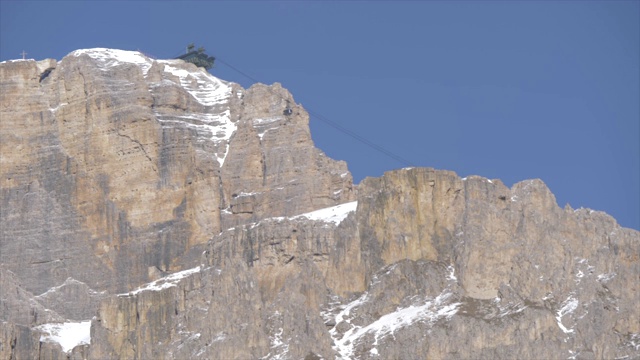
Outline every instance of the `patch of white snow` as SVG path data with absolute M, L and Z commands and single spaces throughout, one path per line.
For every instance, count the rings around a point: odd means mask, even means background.
M 128 293 L 117 294 L 120 297 L 124 297 L 137 294 L 144 291 L 159 291 L 168 288 L 177 286 L 177 284 L 180 280 L 200 271 L 200 266 L 190 269 L 174 273 L 144 285 Z
M 335 327 L 330 332 L 335 344 L 334 348 L 340 355 L 343 359 L 349 359 L 353 357 L 353 352 L 357 341 L 363 336 L 368 333 L 374 333 L 375 340 L 374 346 L 378 345 L 378 340 L 392 334 L 402 328 L 413 324 L 417 322 L 425 322 L 432 324 L 443 318 L 449 318 L 457 313 L 460 303 L 448 303 L 447 301 L 452 295 L 448 293 L 443 293 L 434 299 L 426 302 L 421 305 L 414 305 L 404 308 L 400 308 L 393 312 L 382 316 L 377 320 L 363 327 L 357 326 L 353 326 L 340 337 Z M 366 293 L 345 307 L 335 318 L 335 323 L 338 324 L 345 320 L 349 325 L 351 321 L 345 319 L 353 308 L 357 307 L 369 299 Z
M 0 64 L 9 63 L 17 62 L 21 62 L 26 61 L 24 62 L 31 61 L 35 61 L 35 59 L 9 59 L 11 60 L 7 60 L 0 62 Z
M 102 70 L 107 70 L 108 68 L 128 63 L 140 66 L 144 75 L 146 75 L 153 62 L 153 61 L 138 51 L 129 51 L 116 49 L 98 48 L 93 48 L 89 49 L 82 49 L 72 52 L 71 55 L 76 56 L 86 55 L 98 61 L 98 63 L 102 68 Z
M 198 68 L 196 71 L 188 71 L 184 69 L 180 69 L 174 66 L 176 60 L 162 60 L 157 62 L 164 64 L 164 70 L 180 78 L 180 83 L 184 89 L 200 103 L 205 106 L 210 106 L 226 102 L 230 98 L 232 89 L 226 83 L 210 74 L 206 70 Z
M 574 331 L 573 329 L 569 329 L 564 326 L 562 322 L 562 318 L 566 315 L 571 313 L 577 309 L 579 302 L 578 300 L 570 296 L 563 302 L 563 303 L 561 308 L 556 312 L 556 318 L 558 325 L 563 332 L 568 334 L 569 333 L 573 333 Z
M 447 279 L 453 281 L 457 281 L 457 277 L 455 275 L 455 268 L 453 265 L 449 265 L 447 268 L 449 271 L 449 275 L 448 273 Z
M 347 217 L 349 213 L 356 211 L 357 205 L 357 200 L 352 202 L 346 203 L 331 207 L 318 210 L 292 217 L 292 219 L 296 219 L 304 217 L 310 220 L 317 221 L 330 222 L 338 225 Z
M 606 282 L 610 280 L 617 275 L 616 274 L 615 272 L 614 272 L 610 272 L 612 273 L 607 273 L 601 274 L 597 276 L 597 280 L 602 282 Z
M 67 353 L 77 346 L 85 344 L 90 344 L 90 336 L 91 320 L 87 320 L 89 321 L 57 323 L 51 323 L 40 325 L 33 329 L 41 331 L 45 334 L 41 334 L 40 341 L 43 342 L 58 343 L 66 354 Z
M 66 105 L 67 105 L 69 104 L 65 102 L 60 104 L 54 108 L 50 108 L 49 111 L 53 112 L 51 113 L 56 113 L 60 108 Z

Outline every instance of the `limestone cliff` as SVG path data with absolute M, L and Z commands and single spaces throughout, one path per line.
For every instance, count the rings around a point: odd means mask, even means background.
M 1 169 L 0 262 L 17 275 L 30 292 L 39 294 L 71 277 L 92 287 L 116 292 L 126 291 L 167 272 L 180 270 L 179 258 L 196 245 L 203 244 L 230 224 L 246 223 L 270 215 L 291 215 L 352 200 L 354 196 L 346 163 L 330 160 L 314 147 L 309 133 L 307 113 L 297 105 L 290 117 L 283 114 L 287 100 L 294 100 L 278 83 L 272 86 L 257 85 L 245 91 L 237 84 L 224 82 L 181 60 L 152 60 L 138 53 L 104 49 L 74 51 L 59 62 L 53 60 L 4 62 L 0 67 L 1 105 L 0 141 Z
M 105 49 L 76 50 L 60 61 L 19 61 L 0 63 L 0 190 L 0 282 L 3 292 L 0 304 L 0 358 L 252 359 L 527 358 L 640 358 L 640 232 L 620 227 L 609 215 L 586 209 L 559 208 L 552 193 L 540 180 L 527 180 L 508 188 L 499 181 L 476 177 L 461 178 L 452 172 L 421 168 L 399 170 L 362 181 L 356 192 L 345 163 L 329 159 L 312 145 L 305 109 L 295 104 L 291 115 L 282 112 L 294 98 L 278 84 L 241 89 L 179 60 L 152 60 L 139 53 Z

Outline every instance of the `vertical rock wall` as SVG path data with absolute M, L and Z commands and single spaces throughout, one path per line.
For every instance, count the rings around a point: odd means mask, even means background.
M 105 49 L 90 49 L 73 52 L 61 61 L 15 61 L 0 64 L 0 83 L 2 87 L 1 165 L 0 261 L 13 271 L 33 293 L 39 294 L 71 277 L 86 283 L 94 289 L 122 292 L 165 273 L 178 270 L 186 262 L 179 259 L 190 249 L 206 242 L 225 227 L 257 219 L 269 214 L 290 215 L 351 200 L 354 195 L 346 164 L 328 159 L 314 147 L 308 129 L 308 114 L 298 105 L 291 116 L 284 116 L 285 100 L 295 104 L 290 94 L 279 86 L 257 85 L 248 90 L 219 80 L 193 65 L 176 60 L 154 61 L 139 53 Z
M 586 209 L 559 208 L 553 195 L 540 180 L 527 180 L 508 188 L 499 181 L 474 176 L 462 179 L 452 172 L 421 168 L 390 171 L 380 178 L 366 178 L 358 187 L 357 198 L 345 163 L 329 159 L 312 145 L 307 114 L 281 86 L 256 84 L 248 89 L 218 79 L 192 65 L 173 60 L 152 60 L 139 53 L 105 49 L 76 50 L 62 60 L 0 62 L 0 286 L 0 358 L 82 359 L 284 358 L 632 358 L 640 356 L 640 232 L 622 228 L 606 214 Z M 91 341 L 68 350 L 48 340 L 43 323 L 91 320 Z

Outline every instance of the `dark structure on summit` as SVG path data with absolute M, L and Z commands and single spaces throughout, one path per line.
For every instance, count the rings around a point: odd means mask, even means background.
M 214 66 L 215 57 L 206 55 L 204 47 L 199 47 L 196 51 L 194 44 L 189 44 L 187 48 L 187 53 L 179 56 L 174 59 L 180 59 L 194 64 L 199 67 L 202 67 L 208 70 Z

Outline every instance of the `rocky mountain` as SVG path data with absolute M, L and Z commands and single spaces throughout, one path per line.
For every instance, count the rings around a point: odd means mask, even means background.
M 475 176 L 460 179 L 454 172 L 422 168 L 400 169 L 355 185 L 345 163 L 330 159 L 313 146 L 306 112 L 282 86 L 257 84 L 246 90 L 180 60 L 153 60 L 140 53 L 109 49 L 76 50 L 61 60 L 0 62 L 0 359 L 275 359 L 551 358 L 555 359 L 640 358 L 640 232 L 620 227 L 610 215 L 587 209 L 559 208 L 551 191 L 539 180 L 526 180 L 508 188 L 499 181 Z

